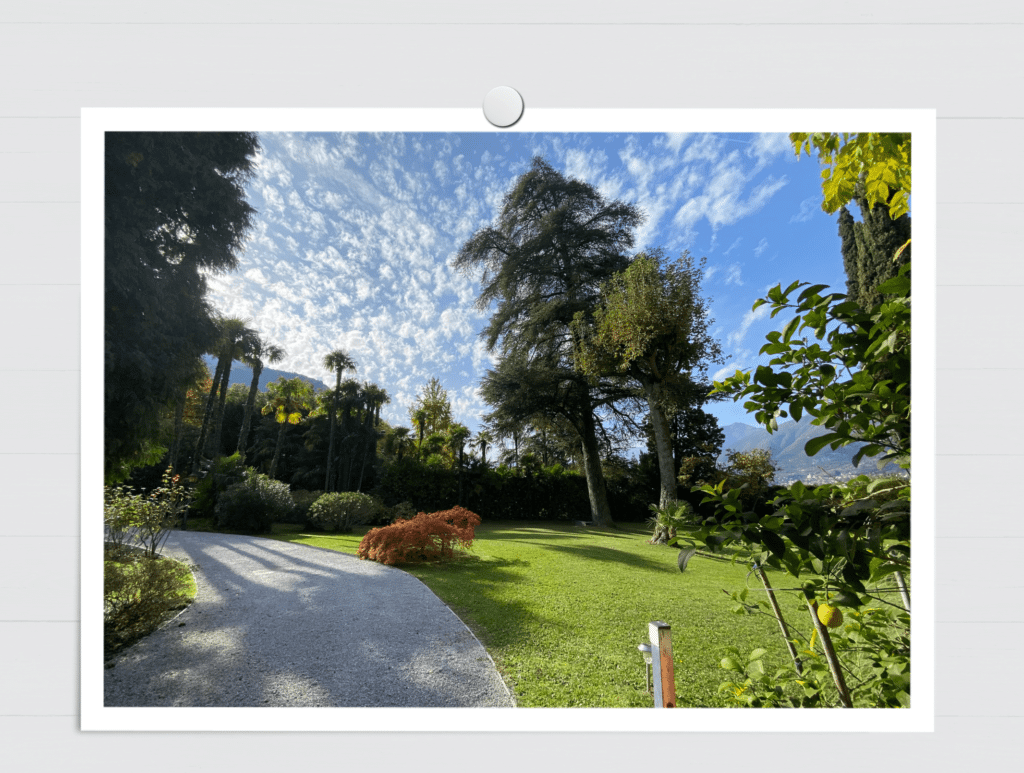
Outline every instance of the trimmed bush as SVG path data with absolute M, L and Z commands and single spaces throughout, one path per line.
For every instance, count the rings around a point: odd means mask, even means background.
M 323 493 L 309 508 L 308 519 L 309 524 L 325 531 L 348 533 L 356 526 L 371 522 L 383 509 L 383 505 L 374 497 L 358 492 Z
M 215 508 L 216 526 L 252 534 L 270 533 L 273 522 L 287 518 L 294 507 L 288 485 L 258 472 L 248 467 L 242 481 L 228 487 L 220 496 Z
M 190 506 L 190 517 L 204 517 L 215 518 L 216 507 L 220 497 L 227 488 L 243 480 L 247 467 L 242 463 L 239 453 L 226 457 L 219 457 L 212 463 L 212 467 L 199 481 L 195 487 L 195 494 Z
M 365 536 L 358 547 L 357 554 L 361 559 L 369 559 L 387 565 L 449 560 L 453 557 L 455 547 L 470 548 L 475 535 L 474 528 L 482 522 L 478 515 L 460 506 L 451 509 L 428 514 L 419 512 L 412 520 L 400 520 L 388 526 L 372 529 Z
M 399 521 L 411 520 L 417 516 L 417 510 L 409 501 L 404 501 L 388 509 L 389 521 L 392 523 Z
M 187 566 L 169 559 L 147 557 L 140 554 L 127 554 L 123 551 L 111 550 L 106 553 L 104 565 L 104 633 L 106 654 L 110 655 L 157 627 L 167 614 L 188 605 L 191 600 L 186 592 L 189 570 Z

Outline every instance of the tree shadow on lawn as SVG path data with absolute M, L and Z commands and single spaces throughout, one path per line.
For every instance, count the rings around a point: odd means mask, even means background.
M 523 583 L 523 575 L 531 566 L 530 562 L 522 559 L 508 559 L 460 553 L 453 561 L 411 564 L 398 567 L 421 580 L 462 620 L 487 647 L 501 647 L 520 640 L 536 627 L 538 618 L 526 603 L 509 600 L 504 592 L 508 585 Z
M 567 545 L 544 545 L 547 549 L 564 553 L 586 560 L 624 564 L 636 568 L 659 572 L 670 572 L 674 574 L 678 573 L 675 551 L 665 552 L 665 562 L 658 561 L 612 548 L 598 545 L 575 546 Z
M 558 540 L 602 537 L 631 540 L 641 537 L 649 536 L 649 529 L 638 524 L 630 524 L 622 528 L 609 529 L 594 527 L 580 527 L 567 522 L 547 522 L 539 523 L 523 522 L 522 524 L 504 523 L 497 525 L 486 524 L 476 528 L 477 537 L 513 541 L 530 541 L 523 539 L 527 537 L 533 540 Z

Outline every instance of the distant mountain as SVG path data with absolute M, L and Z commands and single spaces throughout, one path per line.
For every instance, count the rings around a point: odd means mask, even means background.
M 300 378 L 313 385 L 316 391 L 329 390 L 329 387 L 321 381 L 298 373 L 277 370 L 265 367 L 261 373 L 258 387 L 259 391 L 265 391 L 268 383 L 275 381 L 282 376 L 287 379 Z M 252 376 L 252 369 L 240 362 L 234 361 L 229 376 L 229 386 L 235 384 L 241 384 L 247 387 L 251 386 Z M 212 377 L 216 369 L 217 359 L 209 355 L 204 355 L 203 359 Z
M 722 446 L 723 453 L 718 461 L 725 462 L 725 452 L 729 450 L 748 451 L 755 449 L 769 449 L 781 470 L 776 477 L 776 483 L 786 484 L 799 480 L 808 483 L 820 484 L 836 478 L 845 479 L 862 474 L 874 474 L 878 472 L 875 459 L 865 456 L 856 469 L 850 462 L 863 443 L 853 444 L 833 451 L 827 446 L 812 457 L 808 457 L 804 451 L 805 444 L 813 438 L 827 433 L 829 429 L 811 424 L 812 418 L 805 416 L 798 422 L 780 422 L 777 431 L 770 434 L 762 427 L 757 427 L 735 422 L 723 428 L 725 436 Z M 891 463 L 885 467 L 885 472 L 901 472 L 897 466 Z

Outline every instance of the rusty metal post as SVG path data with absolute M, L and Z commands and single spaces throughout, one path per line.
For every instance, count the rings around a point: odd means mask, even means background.
M 651 647 L 655 708 L 674 708 L 676 704 L 676 695 L 674 677 L 674 667 L 671 640 L 671 628 L 667 623 L 660 621 L 649 622 L 649 636 Z

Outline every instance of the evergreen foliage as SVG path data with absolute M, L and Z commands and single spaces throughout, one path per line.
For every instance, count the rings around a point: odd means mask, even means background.
M 863 186 L 859 184 L 853 198 L 862 213 L 862 221 L 856 222 L 846 206 L 841 208 L 838 221 L 839 232 L 842 242 L 842 257 L 847 280 L 847 298 L 866 309 L 877 305 L 883 299 L 877 287 L 897 275 L 900 267 L 910 262 L 911 256 L 911 219 L 909 215 L 904 215 L 894 220 L 890 217 L 890 207 L 882 203 L 869 206 Z
M 618 201 L 608 202 L 587 182 L 566 178 L 538 156 L 505 196 L 497 222 L 476 232 L 461 248 L 453 264 L 464 272 L 482 270 L 480 309 L 495 308 L 483 335 L 490 351 L 500 351 L 499 364 L 485 376 L 481 393 L 494 410 L 488 419 L 502 433 L 532 418 L 562 416 L 579 436 L 593 521 L 604 526 L 613 523 L 600 464 L 599 409 L 623 398 L 625 393 L 608 382 L 594 384 L 574 367 L 575 336 L 570 326 L 577 312 L 590 313 L 597 305 L 600 284 L 628 265 L 624 252 L 633 245 L 633 231 L 644 219 L 638 207 Z
M 107 481 L 123 480 L 131 466 L 158 461 L 163 452 L 158 430 L 162 415 L 194 382 L 196 361 L 212 346 L 218 335 L 206 297 L 205 271 L 217 272 L 234 269 L 254 212 L 245 199 L 244 185 L 251 175 L 259 141 L 254 133 L 204 133 L 109 132 L 105 139 L 105 399 L 104 410 L 105 432 L 104 467 Z
M 294 507 L 288 485 L 248 468 L 245 472 L 241 481 L 228 487 L 220 496 L 215 507 L 215 521 L 218 528 L 236 530 L 251 534 L 261 534 L 270 533 L 273 522 L 284 520 Z
M 575 335 L 577 367 L 591 376 L 618 373 L 638 384 L 648 409 L 648 418 L 659 463 L 660 483 L 659 507 L 665 507 L 676 498 L 677 470 L 670 427 L 672 418 L 685 406 L 702 403 L 708 399 L 706 389 L 698 391 L 694 384 L 706 377 L 708 363 L 723 362 L 720 343 L 711 338 L 708 330 L 713 321 L 708 314 L 708 301 L 700 296 L 700 283 L 706 260 L 695 263 L 686 251 L 674 262 L 667 261 L 661 249 L 637 256 L 625 271 L 618 273 L 602 285 L 600 302 L 590 319 L 578 312 L 572 322 Z

